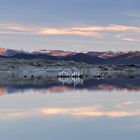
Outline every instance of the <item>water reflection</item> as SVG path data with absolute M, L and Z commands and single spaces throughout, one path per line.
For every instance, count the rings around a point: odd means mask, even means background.
M 0 96 L 0 131 L 1 139 L 8 140 L 18 140 L 20 137 L 20 140 L 28 140 L 26 139 L 35 140 L 45 139 L 54 140 L 87 140 L 91 140 L 96 139 L 101 140 L 105 139 L 122 140 L 139 140 L 140 134 L 140 91 L 139 80 L 138 78 L 132 79 L 133 78 L 127 79 L 86 79 L 81 82 L 82 79 L 78 79 L 77 85 L 75 84 L 73 79 L 52 79 L 44 81 L 40 80 L 40 81 L 33 80 L 29 81 L 9 82 L 6 81 L 1 84 L 0 93 L 2 95 L 9 95 L 7 96 Z M 123 94 L 127 92 L 129 94 Z M 59 92 L 60 94 L 55 94 Z
M 90 90 L 95 91 L 100 90 L 109 91 L 118 90 L 127 92 L 132 91 L 139 91 L 140 89 L 140 79 L 139 77 L 137 78 L 118 78 L 112 79 L 114 78 L 106 79 L 96 79 L 98 78 L 90 79 L 72 78 L 64 78 L 41 80 L 43 79 L 30 79 L 23 81 L 5 81 L 2 83 L 0 83 L 0 96 L 7 94 L 13 94 L 18 92 L 25 93 L 29 90 L 33 90 L 35 94 L 36 93 L 39 93 L 37 92 L 43 91 L 43 93 L 50 93 L 50 92 L 54 93 L 69 92 L 73 90 Z
M 126 108 L 125 109 L 120 111 L 121 110 L 112 110 L 106 111 L 108 110 L 103 110 L 102 108 L 98 108 L 95 106 L 87 106 L 89 107 L 84 107 L 66 108 L 43 108 L 37 109 L 23 110 L 10 109 L 2 110 L 0 112 L 0 118 L 3 119 L 8 119 L 23 118 L 27 118 L 31 116 L 43 116 L 47 117 L 52 116 L 66 116 L 89 117 L 115 117 L 125 117 L 140 116 L 140 110 L 136 109 L 137 110 L 125 110 Z
M 86 117 L 109 117 L 114 118 L 121 117 L 125 117 L 140 116 L 140 109 L 139 111 L 140 104 L 139 100 L 140 98 L 140 94 L 135 92 L 131 92 L 134 94 L 123 94 L 122 95 L 123 91 L 108 91 L 110 92 L 102 91 L 98 91 L 93 94 L 92 93 L 94 92 L 85 90 L 83 91 L 73 91 L 72 90 L 70 94 L 43 94 L 41 96 L 38 94 L 34 94 L 34 91 L 29 91 L 25 93 L 31 93 L 29 94 L 17 94 L 14 96 L 5 96 L 0 98 L 1 105 L 0 110 L 0 119 L 7 119 L 24 118 L 28 118 L 31 116 L 42 116 L 46 117 L 53 116 L 65 116 Z M 37 92 L 42 93 L 42 91 Z M 107 93 L 105 94 L 102 93 Z

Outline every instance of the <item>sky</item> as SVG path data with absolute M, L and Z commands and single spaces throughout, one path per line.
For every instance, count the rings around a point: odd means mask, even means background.
M 80 51 L 121 51 L 140 50 L 140 0 L 0 0 L 0 47 L 3 48 L 21 49 L 32 50 L 38 50 L 42 49 L 51 50 L 57 50 Z

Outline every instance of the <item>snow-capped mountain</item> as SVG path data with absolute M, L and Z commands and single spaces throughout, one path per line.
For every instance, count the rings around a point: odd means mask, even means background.
M 38 51 L 33 51 L 32 54 L 45 54 L 51 56 L 62 56 L 63 57 L 75 54 L 74 52 L 69 51 L 55 50 L 40 50 Z
M 0 48 L 0 56 L 4 56 L 8 57 L 15 56 L 17 54 L 30 54 L 30 52 L 23 50 L 18 50 L 10 49 Z
M 115 52 L 111 51 L 108 51 L 104 52 L 100 55 L 99 56 L 100 58 L 104 58 L 104 59 L 112 57 L 115 57 L 123 54 L 124 52 L 119 51 Z
M 0 56 L 3 57 L 22 58 L 31 59 L 35 58 L 36 59 L 42 59 L 57 60 L 72 61 L 83 62 L 91 64 L 140 64 L 140 51 L 132 51 L 124 52 L 120 51 L 114 52 L 110 51 L 100 52 L 83 52 L 76 52 L 57 50 L 43 50 L 28 52 L 30 51 L 20 50 L 8 49 L 0 48 Z

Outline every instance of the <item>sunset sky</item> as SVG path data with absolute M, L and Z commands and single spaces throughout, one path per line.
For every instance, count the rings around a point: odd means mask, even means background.
M 113 51 L 128 50 L 140 50 L 140 0 L 0 0 L 0 47 L 5 48 L 37 50 L 41 49 L 54 50 L 86 51 L 102 51 L 109 50 Z

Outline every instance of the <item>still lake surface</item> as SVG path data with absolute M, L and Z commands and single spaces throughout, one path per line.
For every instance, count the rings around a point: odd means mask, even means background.
M 92 139 L 101 140 L 140 140 L 140 78 L 132 78 L 124 79 L 92 79 L 84 81 L 80 79 L 75 80 L 73 79 L 59 79 L 55 81 L 48 81 L 43 84 L 37 84 L 33 81 L 32 83 L 16 85 L 18 84 L 1 85 L 0 90 L 0 138 L 4 140 L 94 140 Z

